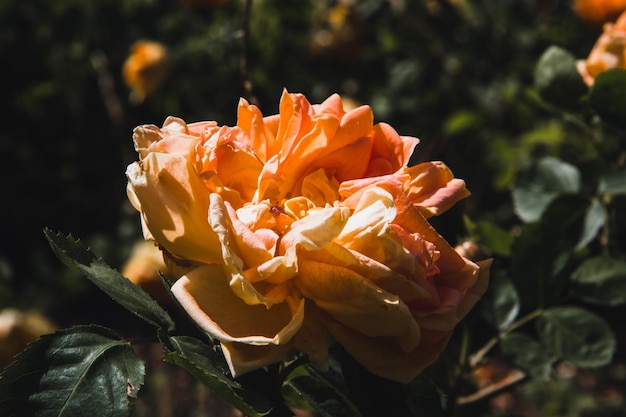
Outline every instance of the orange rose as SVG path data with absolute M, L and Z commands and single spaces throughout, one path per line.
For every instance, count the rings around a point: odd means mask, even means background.
M 166 76 L 168 71 L 168 56 L 166 48 L 160 43 L 151 41 L 138 41 L 132 46 L 130 55 L 125 62 L 122 71 L 123 78 L 126 83 L 131 89 L 131 100 L 135 103 L 139 103 L 143 102 L 145 98 L 153 93 L 160 87 Z
M 418 139 L 401 136 L 386 123 L 373 124 L 373 113 L 367 105 L 345 112 L 338 94 L 317 105 L 311 105 L 303 95 L 283 93 L 278 115 L 263 117 L 259 109 L 242 99 L 239 104 L 237 127 L 228 127 L 209 122 L 189 124 L 170 116 L 161 128 L 143 125 L 135 130 L 134 141 L 141 160 L 127 167 L 129 199 L 141 213 L 145 237 L 157 241 L 179 277 L 171 289 L 187 313 L 208 333 L 220 341 L 234 375 L 282 360 L 295 352 L 305 352 L 314 363 L 324 366 L 328 358 L 327 339 L 328 331 L 358 362 L 377 375 L 406 383 L 436 359 L 445 346 L 457 322 L 464 317 L 484 292 L 488 278 L 488 264 L 477 265 L 459 255 L 427 222 L 426 217 L 438 214 L 469 194 L 462 180 L 455 179 L 444 163 L 432 162 L 406 168 Z
M 597 76 L 601 73 L 609 69 L 616 68 L 626 68 L 626 12 L 624 12 L 615 23 L 605 23 L 603 33 L 596 42 L 587 60 L 581 60 L 577 62 L 577 68 L 583 79 L 588 86 L 592 86 Z
M 601 25 L 606 22 L 614 20 L 618 15 L 626 9 L 626 0 L 574 0 L 573 5 L 573 9 L 578 17 L 582 20 L 593 25 Z

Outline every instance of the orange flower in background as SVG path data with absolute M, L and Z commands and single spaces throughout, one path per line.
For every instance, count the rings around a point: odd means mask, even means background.
M 626 12 L 624 12 L 615 23 L 605 23 L 602 35 L 599 37 L 590 54 L 586 60 L 581 60 L 577 62 L 577 68 L 584 81 L 588 86 L 592 86 L 597 76 L 604 71 L 614 68 L 626 68 Z
M 28 344 L 36 340 L 41 336 L 55 331 L 56 327 L 50 320 L 41 313 L 37 311 L 23 311 L 12 308 L 6 308 L 0 311 L 0 370 L 12 363 L 16 355 L 26 348 Z
M 338 94 L 317 105 L 311 105 L 303 95 L 283 92 L 278 114 L 264 117 L 258 108 L 242 99 L 239 104 L 237 125 L 229 128 L 210 121 L 190 124 L 170 116 L 161 128 L 149 125 L 135 128 L 134 139 L 140 160 L 127 168 L 129 198 L 141 215 L 145 238 L 157 241 L 178 279 L 171 292 L 197 324 L 220 342 L 234 376 L 287 358 L 296 352 L 305 352 L 312 361 L 324 367 L 328 359 L 327 337 L 329 333 L 359 362 L 376 375 L 407 383 L 436 359 L 446 345 L 456 324 L 465 316 L 487 288 L 489 263 L 476 264 L 458 254 L 432 227 L 425 218 L 439 214 L 469 194 L 462 180 L 456 179 L 441 161 L 406 167 L 418 139 L 401 136 L 385 123 L 374 124 L 370 106 L 362 106 L 346 112 Z
M 143 40 L 137 42 L 132 46 L 130 54 L 124 64 L 122 72 L 123 78 L 126 83 L 131 89 L 131 101 L 138 104 L 144 101 L 146 97 L 152 94 L 159 88 L 166 77 L 168 70 L 168 57 L 167 50 L 161 43 Z
M 575 0 L 573 3 L 573 8 L 576 14 L 581 20 L 594 25 L 601 25 L 606 22 L 613 21 L 621 13 L 626 9 L 626 0 Z

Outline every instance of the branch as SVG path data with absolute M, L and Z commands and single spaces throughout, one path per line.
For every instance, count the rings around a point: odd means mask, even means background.
M 256 100 L 252 94 L 252 83 L 249 78 L 249 42 L 250 20 L 252 5 L 252 0 L 246 0 L 244 12 L 243 25 L 241 32 L 242 34 L 241 67 L 241 76 L 244 93 L 247 99 L 254 104 L 256 104 Z
M 471 394 L 464 396 L 458 397 L 456 401 L 457 405 L 466 405 L 492 396 L 522 381 L 527 376 L 523 371 L 515 369 L 510 372 L 506 377 Z

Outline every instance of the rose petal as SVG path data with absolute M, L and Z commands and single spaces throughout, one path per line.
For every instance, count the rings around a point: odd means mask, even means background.
M 406 169 L 411 178 L 409 182 L 405 183 L 405 191 L 414 205 L 418 206 L 426 217 L 433 215 L 438 215 L 444 212 L 450 208 L 460 200 L 469 196 L 470 192 L 466 189 L 464 180 L 455 179 L 453 174 L 445 164 L 436 161 L 422 163 Z
M 139 206 L 145 226 L 153 238 L 165 249 L 181 258 L 207 263 L 221 263 L 221 252 L 218 239 L 208 223 L 208 193 L 202 182 L 184 156 L 155 153 L 150 153 L 142 162 L 129 165 L 126 173 L 129 183 L 130 198 Z
M 327 321 L 326 325 L 329 331 L 333 336 L 353 358 L 371 372 L 381 377 L 405 384 L 409 383 L 428 366 L 435 362 L 447 344 L 452 334 L 451 332 L 439 334 L 438 339 L 428 334 L 428 339 L 434 340 L 433 343 L 420 342 L 418 347 L 408 352 L 401 350 L 394 341 L 384 337 L 369 337 L 336 321 Z
M 294 311 L 286 302 L 267 308 L 261 304 L 249 305 L 232 291 L 229 284 L 230 275 L 220 265 L 205 265 L 190 272 L 175 282 L 171 289 L 177 300 L 193 320 L 206 332 L 221 341 L 243 343 L 254 345 L 281 345 L 289 342 L 302 325 L 304 313 L 304 300 L 300 300 Z
M 398 296 L 385 291 L 360 275 L 346 268 L 313 261 L 306 258 L 306 250 L 299 254 L 298 268 L 300 273 L 294 279 L 298 289 L 302 292 L 303 296 L 314 301 L 316 305 L 335 320 L 352 329 L 371 337 L 386 336 L 395 341 L 405 351 L 409 351 L 415 348 L 419 342 L 420 332 L 418 327 L 405 304 L 401 302 Z

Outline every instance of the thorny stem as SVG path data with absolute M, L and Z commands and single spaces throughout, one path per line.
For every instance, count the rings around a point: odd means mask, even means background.
M 247 99 L 249 99 L 254 105 L 256 101 L 252 94 L 252 83 L 249 78 L 249 43 L 250 19 L 252 4 L 252 0 L 246 0 L 244 12 L 242 35 L 243 39 L 242 42 L 241 65 L 241 77 L 244 90 Z

